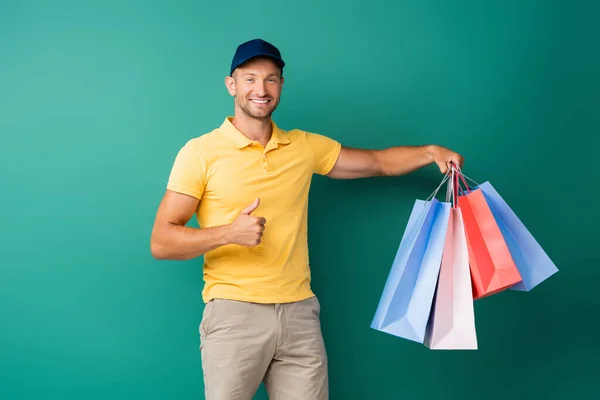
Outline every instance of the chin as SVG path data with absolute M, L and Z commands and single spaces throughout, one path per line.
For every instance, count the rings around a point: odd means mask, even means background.
M 275 109 L 264 109 L 256 108 L 251 104 L 244 104 L 238 103 L 237 105 L 240 111 L 247 116 L 253 118 L 260 119 L 269 118 L 272 113 Z
M 253 111 L 249 113 L 249 115 L 255 118 L 261 118 L 259 119 L 269 118 L 272 114 L 274 111 L 274 109 L 271 109 L 267 110 L 251 110 Z
M 266 119 L 271 117 L 272 113 L 273 112 L 267 112 L 269 113 L 253 114 L 252 116 L 253 118 L 258 119 Z

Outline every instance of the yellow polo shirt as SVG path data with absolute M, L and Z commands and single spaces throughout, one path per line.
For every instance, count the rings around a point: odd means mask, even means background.
M 340 143 L 325 136 L 300 130 L 282 131 L 274 122 L 272 137 L 265 148 L 245 136 L 231 123 L 232 117 L 227 117 L 219 128 L 189 141 L 178 152 L 168 180 L 167 189 L 192 196 L 200 200 L 196 215 L 200 228 L 231 224 L 242 210 L 248 206 L 258 197 L 261 203 L 251 215 L 264 217 L 267 221 L 261 243 L 254 247 L 226 245 L 204 254 L 204 281 L 203 300 L 207 302 L 214 297 L 262 303 L 282 303 L 302 300 L 314 296 L 311 288 L 307 236 L 307 217 L 309 188 L 313 174 L 326 175 L 336 163 L 341 147 Z

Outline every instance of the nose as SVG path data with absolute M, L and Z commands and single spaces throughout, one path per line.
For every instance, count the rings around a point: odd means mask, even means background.
M 262 97 L 266 95 L 266 88 L 265 84 L 262 80 L 258 80 L 256 85 L 255 90 L 257 94 L 258 95 Z

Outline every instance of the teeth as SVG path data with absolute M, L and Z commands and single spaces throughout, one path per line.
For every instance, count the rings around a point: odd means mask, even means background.
M 253 102 L 261 104 L 265 104 L 269 101 L 267 100 L 250 100 Z

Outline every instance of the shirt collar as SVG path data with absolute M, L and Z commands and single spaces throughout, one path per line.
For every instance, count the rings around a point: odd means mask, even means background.
M 254 141 L 243 134 L 233 125 L 232 121 L 233 117 L 226 117 L 221 127 L 221 130 L 228 138 L 232 140 L 237 148 L 241 149 L 253 143 Z M 276 124 L 272 121 L 272 134 L 267 147 L 273 146 L 276 148 L 280 144 L 289 144 L 290 142 L 287 136 L 282 130 L 278 128 Z

